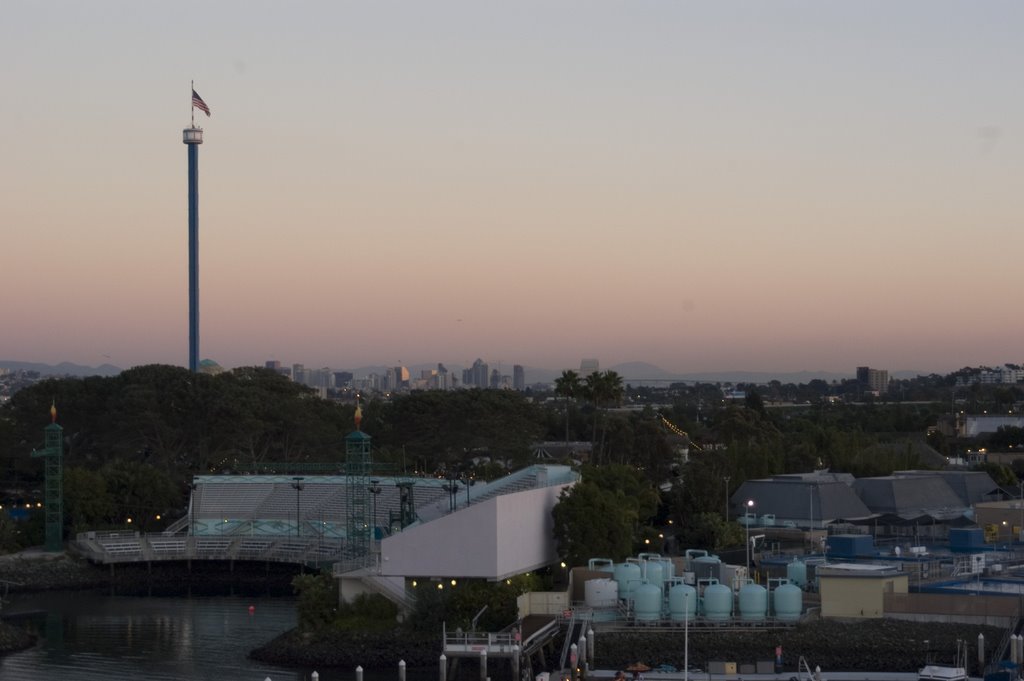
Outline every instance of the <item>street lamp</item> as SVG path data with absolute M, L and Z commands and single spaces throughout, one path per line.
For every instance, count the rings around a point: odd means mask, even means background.
M 729 521 L 729 486 L 730 476 L 724 476 L 725 486 L 725 520 L 727 524 Z
M 1020 524 L 1018 530 L 1023 537 L 1024 535 L 1024 479 L 1019 482 L 1020 491 L 1021 489 L 1020 497 L 1018 503 L 1020 510 Z M 1022 536 L 1018 536 L 1018 540 L 1020 540 Z
M 371 530 L 371 536 L 375 541 L 376 537 L 377 517 L 377 499 L 383 490 L 380 485 L 380 481 L 376 479 L 371 479 L 371 484 L 368 488 L 368 490 L 373 496 L 373 520 Z
M 301 535 L 301 522 L 300 493 L 304 488 L 303 477 L 293 477 L 291 485 L 296 491 L 296 533 L 299 538 Z
M 457 507 L 457 500 L 456 495 L 459 489 L 458 480 L 454 473 L 450 473 L 447 477 L 448 482 L 442 485 L 443 489 L 449 493 L 449 512 L 453 512 Z
M 470 477 L 469 477 L 468 473 L 464 473 L 461 480 L 465 486 L 466 492 L 466 506 L 468 507 L 470 504 L 470 487 L 475 485 L 475 479 Z
M 756 503 L 752 500 L 747 500 L 745 514 L 746 546 L 746 565 L 749 575 L 750 563 L 750 537 L 749 533 L 750 523 L 750 512 Z
M 684 670 L 683 681 L 689 681 L 689 661 L 688 638 L 688 632 L 689 612 L 688 603 L 689 591 L 683 591 L 684 603 Z

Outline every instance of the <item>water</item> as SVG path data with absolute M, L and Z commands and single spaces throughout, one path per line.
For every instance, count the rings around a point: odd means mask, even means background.
M 294 600 L 282 598 L 213 597 L 197 598 L 120 597 L 85 592 L 56 592 L 12 597 L 2 612 L 9 623 L 29 622 L 39 633 L 40 643 L 32 649 L 0 658 L 0 678 L 4 681 L 38 681 L 43 678 L 82 681 L 121 679 L 144 679 L 156 681 L 262 681 L 268 677 L 275 681 L 297 681 L 308 679 L 311 671 L 275 668 L 246 658 L 247 652 L 295 626 Z M 321 681 L 336 681 L 340 676 L 321 672 Z

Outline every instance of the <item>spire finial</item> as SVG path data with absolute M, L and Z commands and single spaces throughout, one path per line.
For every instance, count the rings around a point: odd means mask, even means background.
M 356 410 L 354 416 L 355 426 L 357 431 L 361 431 L 361 425 L 362 415 L 361 406 L 357 398 Z
M 51 418 L 51 423 L 56 423 L 57 411 L 55 405 L 55 397 L 51 404 L 50 412 Z

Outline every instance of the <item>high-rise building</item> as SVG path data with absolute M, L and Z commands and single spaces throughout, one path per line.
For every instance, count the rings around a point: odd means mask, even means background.
M 599 371 L 599 361 L 595 358 L 586 358 L 580 361 L 580 376 L 584 377 Z
M 856 367 L 856 379 L 862 391 L 881 393 L 888 391 L 889 379 L 888 370 L 883 370 L 873 369 L 869 367 Z
M 488 387 L 493 389 L 497 389 L 501 388 L 502 377 L 498 369 L 495 369 L 491 371 Z
M 513 368 L 513 389 L 519 391 L 525 391 L 526 384 L 525 379 L 525 371 L 523 366 L 516 364 Z
M 471 384 L 473 387 L 484 388 L 484 389 L 489 387 L 490 370 L 488 364 L 479 358 L 473 362 L 471 369 Z
M 292 367 L 292 380 L 295 382 L 304 384 L 306 380 L 306 374 L 305 369 L 303 364 L 299 363 L 295 363 Z

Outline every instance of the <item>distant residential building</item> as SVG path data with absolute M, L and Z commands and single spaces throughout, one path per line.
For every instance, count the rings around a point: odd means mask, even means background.
M 888 370 L 883 370 L 873 369 L 869 367 L 857 367 L 856 372 L 856 379 L 862 391 L 876 393 L 882 393 L 888 391 L 889 379 Z
M 494 389 L 498 389 L 502 387 L 502 377 L 498 369 L 495 369 L 491 371 L 488 387 Z
M 580 367 L 580 375 L 584 377 L 600 370 L 599 367 L 599 361 L 595 358 L 586 358 L 581 360 Z
M 1014 369 L 1004 367 L 997 370 L 981 370 L 977 375 L 977 382 L 984 384 L 1015 384 L 1024 381 L 1024 370 Z
M 1024 416 L 1016 415 L 964 415 L 958 423 L 958 437 L 973 438 L 981 435 L 995 433 L 1002 427 L 1024 428 Z
M 513 389 L 517 391 L 525 391 L 526 386 L 525 375 L 525 370 L 523 366 L 516 364 L 513 368 Z
M 291 377 L 292 373 L 290 368 L 282 365 L 278 360 L 269 360 L 265 362 L 265 368 L 273 371 L 284 376 Z
M 354 376 L 352 372 L 344 371 L 337 372 L 334 372 L 334 381 L 335 387 L 344 387 L 350 384 L 353 380 Z
M 297 363 L 292 365 L 292 381 L 299 383 L 305 383 L 305 369 L 303 364 Z

